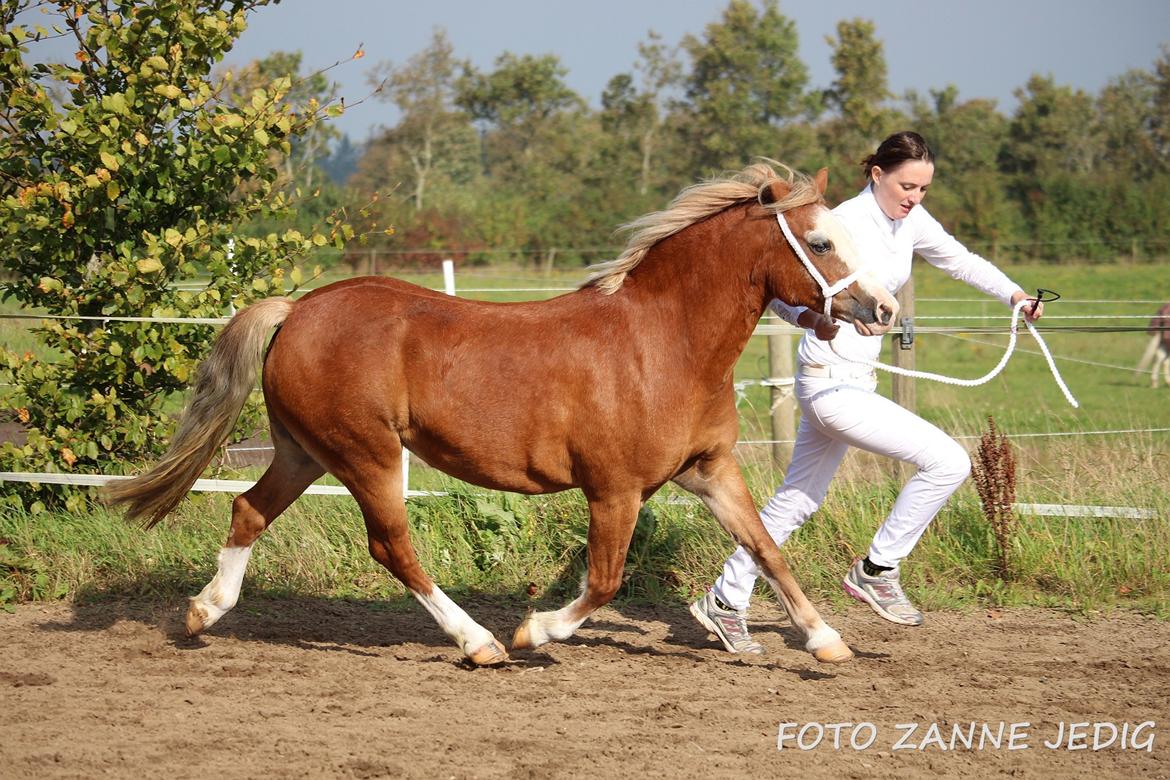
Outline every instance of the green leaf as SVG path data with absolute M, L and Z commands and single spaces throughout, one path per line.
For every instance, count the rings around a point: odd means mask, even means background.
M 267 146 L 269 143 L 269 135 L 262 129 L 256 129 L 253 134 L 254 139 L 263 146 Z

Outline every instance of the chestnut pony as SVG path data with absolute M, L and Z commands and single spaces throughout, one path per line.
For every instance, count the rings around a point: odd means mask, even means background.
M 272 521 L 315 480 L 329 471 L 349 489 L 363 512 L 372 556 L 403 582 L 474 664 L 492 664 L 508 659 L 500 643 L 439 589 L 422 569 L 409 539 L 400 469 L 404 448 L 456 478 L 488 488 L 534 494 L 581 488 L 589 505 L 587 572 L 580 596 L 560 610 L 531 613 L 514 633 L 513 650 L 567 638 L 617 591 L 639 506 L 670 479 L 702 499 L 725 529 L 755 556 L 809 649 L 821 661 L 846 661 L 853 653 L 808 601 L 761 522 L 733 454 L 738 432 L 732 368 L 771 298 L 822 310 L 824 294 L 781 234 L 780 211 L 829 285 L 855 271 L 858 259 L 846 233 L 824 204 L 825 170 L 812 179 L 761 161 L 730 177 L 698 184 L 681 192 L 667 209 L 636 220 L 623 255 L 597 267 L 580 289 L 547 301 L 503 304 L 458 299 L 389 278 L 359 278 L 331 284 L 299 298 L 265 298 L 234 315 L 197 373 L 195 388 L 167 454 L 146 474 L 108 486 L 107 498 L 153 525 L 178 503 L 227 437 L 252 386 L 263 355 L 262 383 L 276 455 L 258 483 L 233 501 L 230 531 L 214 579 L 190 603 L 185 626 L 192 636 L 208 628 L 236 604 L 251 546 Z M 833 315 L 881 329 L 892 319 L 897 305 L 885 291 L 862 276 L 832 298 Z

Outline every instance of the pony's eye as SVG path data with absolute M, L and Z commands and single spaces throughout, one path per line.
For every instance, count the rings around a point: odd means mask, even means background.
M 831 242 L 827 241 L 813 241 L 809 243 L 809 247 L 816 255 L 823 255 L 829 252 L 832 248 Z

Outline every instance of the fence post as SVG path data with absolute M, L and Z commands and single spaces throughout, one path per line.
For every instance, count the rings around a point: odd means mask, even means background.
M 913 321 L 915 314 L 913 277 L 911 276 L 896 296 L 900 307 L 900 322 L 895 325 L 891 341 L 892 365 L 914 371 L 916 365 L 913 332 Z M 916 412 L 916 387 L 914 379 L 892 374 L 892 400 L 911 412 Z M 894 459 L 893 464 L 893 474 L 896 479 L 908 479 L 914 469 L 911 465 Z
M 794 422 L 795 407 L 793 387 L 771 386 L 771 421 L 772 457 L 774 465 L 781 470 L 786 467 L 791 458 L 795 427 Z M 793 351 L 791 335 L 775 333 L 768 335 L 769 377 L 773 379 L 793 377 Z

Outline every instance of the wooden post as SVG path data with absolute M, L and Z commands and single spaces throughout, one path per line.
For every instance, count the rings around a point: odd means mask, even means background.
M 772 455 L 774 465 L 781 470 L 785 469 L 790 460 L 793 446 L 791 442 L 795 434 L 795 401 L 792 387 L 782 387 L 772 386 L 771 391 L 771 427 Z M 788 334 L 770 334 L 768 338 L 769 376 L 774 379 L 794 377 L 792 336 Z
M 907 344 L 903 336 L 908 323 L 912 324 L 915 315 L 914 302 L 914 284 L 912 275 L 896 296 L 900 307 L 899 320 L 892 332 L 891 345 L 892 365 L 911 370 L 915 369 L 916 363 L 913 339 Z M 916 412 L 916 387 L 914 379 L 892 374 L 892 400 L 911 412 Z M 901 480 L 908 479 L 913 472 L 912 465 L 894 459 L 893 464 L 894 477 Z

